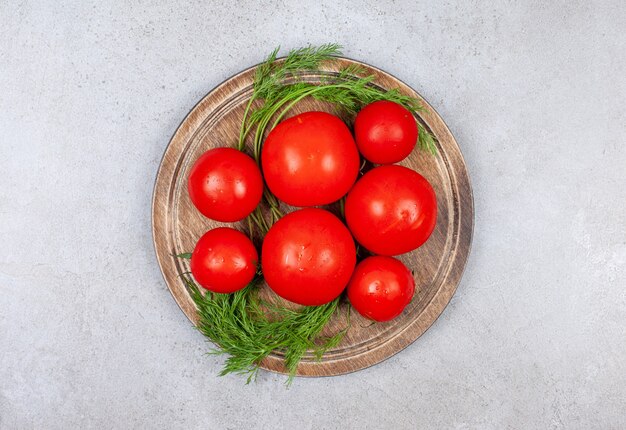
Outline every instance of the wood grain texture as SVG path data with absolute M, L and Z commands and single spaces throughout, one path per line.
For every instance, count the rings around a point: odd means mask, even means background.
M 425 109 L 418 119 L 438 140 L 438 156 L 431 156 L 416 149 L 402 164 L 419 172 L 429 180 L 436 191 L 439 211 L 436 228 L 427 243 L 417 250 L 398 257 L 415 273 L 416 293 L 412 302 L 399 317 L 390 322 L 373 324 L 352 311 L 350 328 L 340 345 L 326 353 L 320 362 L 307 354 L 298 366 L 297 374 L 303 376 L 327 376 L 343 374 L 365 368 L 380 362 L 406 347 L 428 329 L 445 308 L 457 288 L 469 253 L 473 228 L 473 198 L 467 170 L 459 148 L 449 129 L 430 105 L 410 87 L 392 76 L 374 67 L 348 59 L 342 58 L 318 72 L 303 75 L 302 79 L 317 83 L 320 77 L 331 74 L 348 65 L 359 64 L 376 77 L 374 83 L 385 89 L 396 88 L 403 93 L 420 99 Z M 187 194 L 186 182 L 189 170 L 197 158 L 208 149 L 221 146 L 232 146 L 236 143 L 244 107 L 251 94 L 255 67 L 234 76 L 215 88 L 196 105 L 178 128 L 165 152 L 158 171 L 153 197 L 152 216 L 153 237 L 158 261 L 167 285 L 179 306 L 193 323 L 197 323 L 196 307 L 179 275 L 189 270 L 187 263 L 172 256 L 183 252 L 191 252 L 197 239 L 209 229 L 225 224 L 206 219 L 194 208 Z M 346 327 L 346 315 L 349 304 L 344 304 L 325 329 L 324 334 L 333 334 Z M 333 106 L 313 100 L 305 99 L 289 115 L 312 110 L 324 110 L 336 114 Z M 260 365 L 264 369 L 285 373 L 283 358 L 279 352 L 267 357 Z M 261 293 L 269 297 L 274 294 L 264 285 Z

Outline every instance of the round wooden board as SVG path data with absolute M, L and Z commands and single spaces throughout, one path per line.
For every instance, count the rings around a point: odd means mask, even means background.
M 459 148 L 452 134 L 438 114 L 411 88 L 394 77 L 374 67 L 342 57 L 318 72 L 303 75 L 299 78 L 316 83 L 323 76 L 328 76 L 349 65 L 358 64 L 375 76 L 375 84 L 386 89 L 396 88 L 403 93 L 420 99 L 425 109 L 418 119 L 438 139 L 438 155 L 432 156 L 416 149 L 402 164 L 419 172 L 428 179 L 436 191 L 439 211 L 436 228 L 427 243 L 417 250 L 399 257 L 415 273 L 416 293 L 412 302 L 399 317 L 390 322 L 372 324 L 355 312 L 351 312 L 351 325 L 341 344 L 326 353 L 319 362 L 311 355 L 306 355 L 298 366 L 297 374 L 303 376 L 327 376 L 343 374 L 362 369 L 380 362 L 408 346 L 430 327 L 449 302 L 460 280 L 468 255 L 472 238 L 473 222 L 473 198 L 466 167 Z M 168 145 L 157 174 L 152 209 L 153 235 L 157 258 L 167 285 L 179 306 L 193 323 L 197 323 L 196 307 L 179 275 L 189 270 L 187 262 L 172 256 L 180 253 L 192 251 L 198 238 L 210 229 L 223 224 L 204 218 L 191 203 L 187 193 L 186 182 L 189 170 L 197 158 L 208 149 L 221 146 L 233 146 L 237 139 L 244 107 L 251 95 L 255 66 L 232 77 L 213 90 L 198 103 L 183 121 Z M 333 334 L 345 327 L 348 304 L 343 302 L 338 313 L 326 327 L 324 334 Z M 312 110 L 323 110 L 337 114 L 332 105 L 306 99 L 302 101 L 289 115 Z M 283 358 L 279 352 L 267 357 L 260 365 L 264 369 L 285 373 Z M 267 286 L 262 286 L 262 295 L 274 295 Z M 242 223 L 234 227 L 244 229 Z

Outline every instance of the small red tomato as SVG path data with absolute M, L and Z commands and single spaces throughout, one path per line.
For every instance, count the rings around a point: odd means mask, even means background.
M 356 261 L 356 253 L 354 241 L 347 228 L 336 216 L 325 210 L 314 208 L 308 208 L 289 213 L 274 224 L 265 236 L 262 248 L 262 267 L 266 282 L 275 293 L 287 300 L 303 305 L 319 305 L 327 303 L 339 296 L 346 286 L 352 274 Z
M 241 220 L 250 214 L 260 202 L 263 191 L 263 180 L 258 166 L 252 158 L 240 151 L 230 148 L 217 148 L 207 151 L 197 159 L 190 172 L 188 182 L 188 189 L 191 200 L 198 210 L 205 216 L 211 219 L 223 222 L 233 222 Z
M 398 316 L 411 301 L 415 290 L 415 283 L 411 273 L 403 263 L 391 257 L 383 256 L 373 256 L 365 259 L 358 264 L 350 281 L 347 290 L 349 301 L 358 312 L 365 317 L 379 322 L 388 321 Z
M 281 122 L 269 133 L 263 145 L 262 154 L 262 162 L 263 174 L 268 187 L 279 199 L 292 206 L 313 206 L 329 204 L 340 199 L 348 192 L 356 180 L 360 165 L 359 153 L 349 129 L 338 117 L 324 112 L 306 112 Z
M 205 289 L 218 293 L 231 293 L 241 289 L 250 283 L 255 276 L 258 259 L 258 254 L 254 246 L 248 237 L 239 231 L 228 227 L 221 227 L 210 230 L 199 239 L 192 254 L 190 265 L 192 274 L 197 282 Z
M 429 182 L 417 172 L 399 165 L 389 165 L 374 168 L 359 179 L 346 198 L 345 207 L 345 215 L 347 224 L 357 241 L 373 253 L 383 255 L 396 255 L 408 252 L 419 247 L 428 239 L 435 227 L 437 214 L 437 204 L 435 192 Z
M 356 143 L 361 154 L 369 161 L 380 164 L 391 164 L 401 161 L 411 153 L 416 144 L 418 137 L 418 130 L 416 121 L 411 112 L 399 104 L 388 101 L 378 101 L 367 105 L 356 116 L 354 127 Z

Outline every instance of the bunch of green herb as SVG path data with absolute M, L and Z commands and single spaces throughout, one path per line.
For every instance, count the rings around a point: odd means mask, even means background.
M 330 337 L 321 337 L 320 332 L 337 310 L 340 298 L 321 306 L 309 306 L 296 310 L 289 309 L 274 303 L 261 300 L 258 296 L 258 287 L 263 278 L 259 276 L 244 289 L 232 294 L 202 293 L 191 279 L 184 278 L 192 297 L 198 308 L 198 329 L 219 346 L 211 353 L 228 355 L 221 375 L 232 373 L 248 375 L 248 383 L 257 375 L 259 363 L 272 352 L 284 353 L 285 365 L 289 372 L 288 383 L 292 380 L 298 364 L 305 353 L 311 349 L 318 360 L 326 351 L 339 343 L 348 327 L 349 321 L 345 329 Z

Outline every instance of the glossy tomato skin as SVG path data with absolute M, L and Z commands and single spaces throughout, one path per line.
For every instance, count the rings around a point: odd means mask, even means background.
M 263 145 L 262 154 L 262 165 L 264 177 L 268 187 L 279 199 L 293 206 L 305 207 L 329 204 L 340 199 L 348 192 L 356 180 L 360 165 L 360 159 L 356 145 L 348 127 L 336 116 L 323 112 L 306 112 L 281 122 L 269 134 Z
M 258 259 L 258 254 L 254 246 L 248 237 L 240 231 L 226 227 L 221 227 L 210 230 L 199 239 L 192 254 L 190 265 L 192 274 L 199 285 L 210 291 L 218 293 L 230 293 L 240 290 L 250 283 L 255 276 Z
M 356 263 L 356 253 L 354 241 L 347 228 L 336 216 L 325 210 L 314 208 L 306 208 L 287 214 L 271 227 L 264 240 L 262 248 L 262 268 L 266 282 L 274 292 L 285 299 L 301 305 L 319 305 L 327 303 L 338 297 L 345 288 L 350 278 Z
M 401 161 L 411 153 L 416 144 L 418 137 L 418 128 L 414 117 L 407 109 L 396 103 L 388 101 L 378 101 L 365 106 L 357 115 L 354 126 L 355 138 L 359 151 L 369 161 L 379 164 L 391 164 Z
M 251 213 L 260 202 L 263 191 L 263 181 L 259 167 L 252 158 L 242 152 L 232 148 L 214 148 L 201 155 L 191 169 L 188 181 L 188 189 L 191 200 L 198 210 L 205 216 L 211 219 L 223 222 L 235 222 L 243 219 Z
M 365 259 L 357 265 L 347 288 L 348 299 L 354 308 L 365 317 L 379 322 L 388 321 L 398 316 L 411 301 L 415 290 L 415 284 L 412 274 L 404 264 L 395 258 L 384 256 L 373 256 Z
M 437 215 L 437 205 L 435 192 L 429 182 L 417 172 L 399 165 L 389 165 L 374 168 L 359 179 L 346 198 L 345 207 L 345 215 L 348 226 L 358 242 L 373 253 L 388 256 L 402 254 L 418 248 L 428 239 L 435 227 Z

